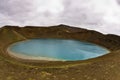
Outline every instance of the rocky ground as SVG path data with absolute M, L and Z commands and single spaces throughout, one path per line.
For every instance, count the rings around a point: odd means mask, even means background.
M 43 27 L 37 27 L 29 26 L 21 28 L 16 26 L 5 26 L 1 28 L 0 29 L 0 80 L 120 80 L 120 36 L 109 34 L 110 35 L 105 35 L 101 33 L 91 30 L 84 29 L 75 27 L 71 27 L 66 25 L 57 25 L 59 26 Z M 7 47 L 11 44 L 15 42 L 23 40 L 29 39 L 32 38 L 54 38 L 73 39 L 80 40 L 94 43 L 104 47 L 110 50 L 111 52 L 108 54 L 101 57 L 96 58 L 82 61 L 66 62 L 57 62 L 37 61 L 25 61 L 18 59 L 14 59 L 10 57 L 6 51 Z

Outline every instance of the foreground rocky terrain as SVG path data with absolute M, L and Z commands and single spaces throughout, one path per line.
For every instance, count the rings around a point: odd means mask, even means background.
M 24 27 L 12 26 L 5 26 L 1 28 L 0 29 L 0 80 L 120 80 L 120 36 L 110 34 L 106 35 L 103 34 L 92 30 L 82 29 L 83 28 L 72 27 L 65 25 L 59 25 L 57 26 L 43 27 L 37 26 L 39 27 L 29 26 Z M 106 55 L 97 58 L 81 61 L 73 61 L 61 62 L 37 61 L 30 61 L 13 58 L 9 56 L 6 50 L 9 45 L 15 42 L 21 41 L 23 40 L 30 39 L 33 38 L 54 38 L 71 39 L 80 40 L 94 43 L 104 47 L 110 50 L 110 53 Z

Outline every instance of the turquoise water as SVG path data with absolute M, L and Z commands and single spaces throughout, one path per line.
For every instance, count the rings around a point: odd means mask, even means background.
M 31 57 L 32 60 L 32 57 L 36 57 L 36 58 L 38 57 L 42 59 L 42 57 L 47 59 L 47 58 L 62 60 L 69 61 L 84 60 L 88 59 L 93 58 L 107 54 L 109 51 L 106 49 L 97 45 L 90 43 L 74 40 L 58 39 L 31 39 L 29 40 L 18 42 L 14 44 L 12 44 L 9 48 L 9 49 L 12 53 L 17 54 L 25 55 Z M 19 57 L 18 55 L 17 57 Z M 27 57 L 26 58 L 27 60 Z

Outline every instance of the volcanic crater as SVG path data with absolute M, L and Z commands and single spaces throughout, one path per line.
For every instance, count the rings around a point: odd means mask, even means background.
M 62 25 L 50 26 L 43 27 L 41 26 L 27 26 L 23 27 L 15 26 L 5 26 L 1 28 L 0 29 L 0 69 L 1 73 L 0 73 L 2 76 L 0 78 L 2 80 L 63 80 L 61 79 L 70 80 L 120 80 L 119 75 L 120 77 L 120 67 L 119 69 L 120 63 L 120 36 L 115 35 L 111 34 L 106 34 L 106 35 L 96 31 L 75 27 L 70 26 L 61 24 Z M 67 61 L 56 61 L 38 60 L 33 60 L 23 59 L 16 57 L 11 57 L 8 51 L 7 52 L 8 46 L 9 46 L 14 43 L 31 39 L 47 39 L 49 38 L 56 39 L 75 40 L 87 42 L 91 43 L 96 44 L 109 50 L 109 53 L 105 55 L 90 59 L 85 60 Z M 6 77 L 2 75 L 7 74 L 6 75 Z M 24 74 L 26 74 L 22 77 L 20 77 Z M 12 70 L 12 74 L 11 72 Z

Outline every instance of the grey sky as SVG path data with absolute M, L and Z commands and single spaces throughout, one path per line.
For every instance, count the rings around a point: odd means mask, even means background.
M 87 28 L 92 29 L 105 33 L 109 33 L 116 34 L 120 35 L 120 0 L 0 0 L 0 26 L 7 25 L 17 25 L 21 26 L 30 25 L 55 25 L 60 24 L 62 23 L 79 27 Z

